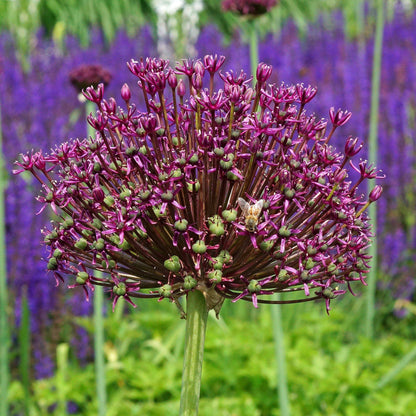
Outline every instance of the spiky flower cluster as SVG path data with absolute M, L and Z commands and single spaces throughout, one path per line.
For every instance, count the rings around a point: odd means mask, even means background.
M 90 86 L 98 87 L 99 84 L 102 83 L 106 86 L 109 84 L 112 78 L 112 74 L 106 69 L 100 65 L 96 64 L 83 64 L 71 70 L 69 74 L 69 79 L 74 88 L 79 92 Z
M 214 55 L 197 61 L 185 60 L 173 70 L 165 60 L 147 58 L 129 62 L 128 68 L 136 76 L 144 97 L 145 107 L 141 112 L 131 101 L 131 92 L 126 83 L 122 88 L 123 107 L 118 106 L 115 99 L 103 100 L 104 86 L 86 88 L 85 97 L 97 105 L 97 113 L 87 118 L 96 131 L 95 137 L 63 143 L 47 156 L 39 152 L 22 156 L 17 172 L 30 171 L 43 186 L 39 200 L 56 214 L 50 230 L 44 230 L 44 241 L 50 248 L 48 267 L 58 280 L 73 279 L 69 287 L 82 286 L 87 294 L 96 285 L 105 286 L 112 294 L 115 303 L 121 296 L 131 303 L 131 298 L 168 298 L 177 303 L 177 299 L 192 289 L 204 292 L 208 306 L 218 313 L 225 298 L 251 300 L 256 307 L 258 302 L 276 303 L 269 295 L 282 291 L 294 296 L 279 303 L 288 303 L 323 299 L 329 311 L 329 300 L 346 291 L 341 284 L 364 279 L 368 270 L 367 248 L 370 243 L 370 231 L 365 208 L 381 196 L 381 186 L 376 186 L 367 199 L 357 193 L 357 188 L 365 179 L 377 177 L 376 169 L 362 160 L 356 167 L 350 160 L 362 147 L 356 138 L 347 138 L 344 153 L 337 153 L 329 143 L 336 129 L 348 121 L 352 113 L 330 109 L 330 123 L 308 114 L 303 107 L 316 96 L 316 89 L 309 86 L 266 85 L 273 68 L 264 64 L 258 65 L 255 88 L 245 73 L 219 72 L 225 58 Z M 360 174 L 357 183 L 351 184 L 346 169 L 349 164 Z M 221 82 L 221 89 L 214 89 L 215 82 Z
M 224 11 L 230 11 L 241 15 L 252 16 L 258 16 L 266 13 L 277 4 L 277 0 L 222 0 L 222 7 Z

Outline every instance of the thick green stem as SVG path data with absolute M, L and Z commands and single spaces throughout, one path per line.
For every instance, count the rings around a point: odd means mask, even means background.
M 208 313 L 205 298 L 201 292 L 196 290 L 188 293 L 187 298 L 187 311 L 185 341 L 185 348 L 180 409 L 180 416 L 194 416 L 198 414 L 198 407 L 199 401 L 201 380 L 203 357 L 206 328 Z
M 5 229 L 5 201 L 4 197 L 6 188 L 6 174 L 5 165 L 3 157 L 2 144 L 2 134 L 1 117 L 0 119 L 0 341 L 0 416 L 7 416 L 8 412 L 8 402 L 7 395 L 9 383 L 9 357 L 10 337 L 8 321 L 8 311 L 7 302 L 8 298 L 7 289 L 6 250 Z M 0 108 L 0 118 L 1 116 L 1 106 Z
M 377 165 L 377 158 L 378 146 L 377 141 L 380 86 L 381 63 L 383 38 L 384 18 L 384 0 L 378 0 L 376 4 L 377 6 L 376 31 L 375 35 L 372 76 L 371 104 L 370 117 L 369 144 L 369 162 Z M 374 236 L 372 244 L 369 249 L 369 254 L 371 257 L 370 266 L 370 270 L 367 281 L 368 282 L 367 299 L 366 334 L 367 337 L 372 338 L 374 334 L 375 298 L 377 271 L 377 253 L 376 220 L 377 215 L 376 204 L 371 204 L 368 210 Z M 369 183 L 369 192 L 374 186 L 374 182 L 372 179 Z
M 290 416 L 290 406 L 288 384 L 287 380 L 286 361 L 284 342 L 284 334 L 282 322 L 281 309 L 282 305 L 278 304 L 270 305 L 271 308 L 275 349 L 277 368 L 278 392 L 280 412 L 282 416 Z M 281 294 L 275 294 L 275 300 L 281 300 Z

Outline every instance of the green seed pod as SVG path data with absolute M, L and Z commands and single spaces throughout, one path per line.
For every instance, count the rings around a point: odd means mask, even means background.
M 123 201 L 125 201 L 127 197 L 128 198 L 131 194 L 131 190 L 128 189 L 123 191 L 119 194 L 120 199 Z
M 198 154 L 196 153 L 195 152 L 189 160 L 189 164 L 190 162 L 193 166 L 194 165 L 198 163 Z
M 210 225 L 216 223 L 222 223 L 222 221 L 221 217 L 217 214 L 216 214 L 213 216 L 208 218 L 208 225 Z
M 139 197 L 141 201 L 146 201 L 149 197 L 151 193 L 150 190 L 146 190 L 144 191 L 139 193 Z
M 221 250 L 219 256 L 224 264 L 228 264 L 232 261 L 232 257 L 230 253 L 226 250 Z
M 194 182 L 196 183 L 187 182 L 186 184 L 188 192 L 198 192 L 200 190 L 200 186 L 201 186 L 199 181 L 198 180 Z
M 72 227 L 74 224 L 74 220 L 70 217 L 67 218 L 63 221 L 61 225 L 64 229 L 68 229 Z
M 215 155 L 219 157 L 222 157 L 224 154 L 224 148 L 220 147 L 219 148 L 215 148 L 214 151 Z
M 118 296 L 122 296 L 126 294 L 127 293 L 126 284 L 122 282 L 121 281 L 118 285 L 114 285 L 112 289 L 113 293 Z
M 192 246 L 192 250 L 197 254 L 203 254 L 207 251 L 207 247 L 204 241 L 202 240 L 197 240 Z
M 124 251 L 126 251 L 130 249 L 131 247 L 127 240 L 125 238 L 122 243 L 118 243 L 118 248 L 119 248 Z
M 326 287 L 328 288 L 323 289 L 322 293 L 325 298 L 332 299 L 336 298 L 336 296 L 333 292 L 333 289 L 330 287 Z
M 88 241 L 86 239 L 82 238 L 81 238 L 73 245 L 77 248 L 81 250 L 86 250 L 88 246 Z
M 304 270 L 303 272 L 302 270 L 300 277 L 303 282 L 306 282 L 310 280 L 311 278 L 311 277 L 308 272 Z
M 93 231 L 89 229 L 83 229 L 81 232 L 84 237 L 88 237 L 92 235 L 93 235 Z
M 248 289 L 250 293 L 259 292 L 261 290 L 261 286 L 258 282 L 257 280 L 253 279 L 249 282 Z
M 220 223 L 214 223 L 210 225 L 209 228 L 210 233 L 216 235 L 216 236 L 220 236 L 224 235 L 225 231 L 224 226 Z
M 278 259 L 276 260 L 281 259 L 285 256 L 285 252 L 280 252 L 280 250 L 277 250 L 273 252 L 273 258 Z
M 78 272 L 76 278 L 76 283 L 82 285 L 86 283 L 89 277 L 88 273 L 84 272 Z
M 94 245 L 96 250 L 100 251 L 104 249 L 105 247 L 105 240 L 101 238 L 97 239 L 97 240 Z
M 188 226 L 188 221 L 185 219 L 179 219 L 181 220 L 177 220 L 174 224 L 174 228 L 179 231 L 182 232 L 186 231 Z
M 230 170 L 232 168 L 233 164 L 233 162 L 232 161 L 228 161 L 220 160 L 220 165 L 221 169 L 222 169 L 226 171 Z
M 174 197 L 171 191 L 167 191 L 167 192 L 161 194 L 161 198 L 163 202 L 168 202 L 172 201 Z
M 209 263 L 214 270 L 222 270 L 223 266 L 223 258 L 220 256 L 219 256 L 212 258 L 209 262 Z
M 314 247 L 310 245 L 308 245 L 307 248 L 307 253 L 312 256 L 316 254 L 317 253 L 317 249 Z
M 53 256 L 55 258 L 60 258 L 62 256 L 63 252 L 58 248 L 57 247 L 54 251 Z
M 222 280 L 222 271 L 220 270 L 215 270 L 208 273 L 208 277 L 212 282 L 216 284 L 221 282 Z
M 103 224 L 102 223 L 98 218 L 94 218 L 91 224 L 90 222 L 90 226 L 91 225 L 97 229 L 100 230 L 103 228 Z
M 224 220 L 228 222 L 232 222 L 236 220 L 237 216 L 237 211 L 236 209 L 232 209 L 230 210 L 226 210 L 222 211 L 222 214 L 221 214 Z
M 327 271 L 330 273 L 333 273 L 337 268 L 337 267 L 334 263 L 330 263 L 327 267 Z
M 131 146 L 126 149 L 126 155 L 129 156 L 133 156 L 137 154 L 138 150 L 135 146 Z
M 265 252 L 269 252 L 273 246 L 273 241 L 269 240 L 270 241 L 262 241 L 259 246 L 261 250 Z
M 291 236 L 291 231 L 287 226 L 283 226 L 279 228 L 278 232 L 281 237 L 287 238 Z
M 295 190 L 290 188 L 285 188 L 283 192 L 284 192 L 285 197 L 288 199 L 292 199 L 295 195 Z
M 167 284 L 164 285 L 158 288 L 158 290 L 159 294 L 163 297 L 168 297 L 170 296 L 172 292 L 172 289 L 171 285 Z
M 93 167 L 93 171 L 96 173 L 98 173 L 102 171 L 102 167 L 100 163 L 99 162 L 95 162 Z
M 176 273 L 180 271 L 181 267 L 180 261 L 178 256 L 175 255 L 164 261 L 164 267 L 170 271 Z
M 287 281 L 289 279 L 289 275 L 287 271 L 285 269 L 281 269 L 279 272 L 278 276 L 278 280 L 281 282 Z
M 48 270 L 56 270 L 58 267 L 57 259 L 55 257 L 51 257 L 48 262 L 47 267 Z
M 315 266 L 316 262 L 314 261 L 310 258 L 309 257 L 306 261 L 304 266 L 306 270 L 310 270 L 311 269 Z
M 184 283 L 183 286 L 185 290 L 190 290 L 194 288 L 197 284 L 197 280 L 192 277 L 191 275 L 186 275 L 184 279 Z
M 104 201 L 103 201 L 107 206 L 111 207 L 113 206 L 115 202 L 114 198 L 110 195 L 107 195 L 104 199 Z
M 238 176 L 234 173 L 231 171 L 227 171 L 227 179 L 233 181 L 234 181 L 238 180 Z
M 176 169 L 171 173 L 171 177 L 174 178 L 180 178 L 182 175 L 182 170 L 178 168 Z

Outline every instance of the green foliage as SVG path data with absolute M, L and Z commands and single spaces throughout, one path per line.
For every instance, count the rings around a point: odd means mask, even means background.
M 284 328 L 290 402 L 292 414 L 353 416 L 358 414 L 375 415 L 410 415 L 416 405 L 416 399 L 413 394 L 416 365 L 414 354 L 405 356 L 412 349 L 415 323 L 410 321 L 397 321 L 394 332 L 382 333 L 373 341 L 362 337 L 363 330 L 360 315 L 363 299 L 345 299 L 340 303 L 334 302 L 334 308 L 329 317 L 315 304 L 282 307 Z M 106 341 L 105 345 L 107 394 L 107 415 L 177 415 L 180 396 L 185 322 L 181 320 L 175 306 L 166 301 L 140 304 L 141 310 L 124 309 L 122 304 L 117 305 L 115 313 L 109 315 L 105 322 Z M 225 307 L 226 316 L 218 321 L 212 315 L 208 321 L 200 403 L 200 415 L 279 416 L 274 343 L 270 310 L 266 306 L 253 311 L 252 307 L 240 318 L 241 309 L 230 304 Z M 81 368 L 73 361 L 66 370 L 66 400 L 77 403 L 80 415 L 97 414 L 93 364 Z M 58 402 L 58 383 L 62 383 L 62 373 L 49 379 L 34 381 L 31 415 L 55 414 L 51 406 Z M 8 393 L 13 403 L 20 403 L 23 389 L 16 381 Z M 78 323 L 91 331 L 93 322 L 87 318 L 79 318 Z M 412 325 L 412 330 L 400 328 Z

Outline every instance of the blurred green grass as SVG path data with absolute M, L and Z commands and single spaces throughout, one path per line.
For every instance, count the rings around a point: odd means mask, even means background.
M 416 407 L 414 388 L 416 377 L 416 360 L 411 360 L 397 373 L 392 373 L 379 389 L 378 383 L 414 346 L 415 321 L 413 317 L 397 320 L 391 325 L 386 322 L 376 330 L 377 336 L 372 340 L 364 337 L 364 321 L 360 312 L 363 308 L 364 297 L 354 298 L 350 296 L 334 304 L 329 317 L 320 305 L 308 304 L 292 305 L 282 308 L 290 402 L 293 415 L 411 415 Z M 106 340 L 105 349 L 107 369 L 108 416 L 124 414 L 135 415 L 177 415 L 179 406 L 183 352 L 184 321 L 180 319 L 175 306 L 164 301 L 159 303 L 140 303 L 137 310 L 110 314 L 105 321 Z M 279 416 L 275 354 L 270 310 L 265 305 L 256 310 L 248 303 L 241 307 L 231 303 L 225 305 L 221 319 L 209 318 L 205 351 L 200 406 L 200 415 Z M 59 373 L 52 378 L 33 381 L 30 415 L 60 414 L 54 406 L 64 391 L 76 415 L 97 414 L 97 403 L 95 397 L 94 370 L 92 364 L 81 369 L 73 359 L 68 365 L 65 381 Z M 9 395 L 13 409 L 17 411 L 24 398 L 24 387 L 14 380 Z M 92 331 L 92 320 L 83 317 L 78 323 Z

